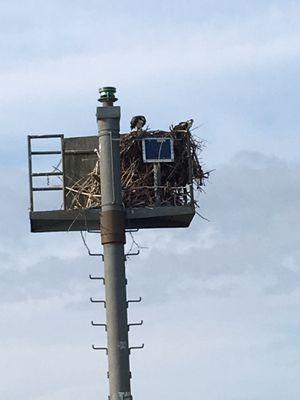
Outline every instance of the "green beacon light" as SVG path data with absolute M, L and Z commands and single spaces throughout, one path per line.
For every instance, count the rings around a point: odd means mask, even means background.
M 116 88 L 114 87 L 103 87 L 99 89 L 100 97 L 98 100 L 98 101 L 103 103 L 104 102 L 113 103 L 118 100 L 115 96 L 116 90 Z

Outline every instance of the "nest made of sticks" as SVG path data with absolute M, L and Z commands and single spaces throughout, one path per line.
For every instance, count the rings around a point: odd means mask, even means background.
M 137 130 L 120 136 L 120 146 L 123 202 L 125 208 L 135 207 L 178 206 L 192 204 L 197 206 L 193 196 L 193 187 L 201 191 L 209 172 L 204 172 L 199 160 L 199 156 L 203 148 L 203 142 L 192 135 L 190 131 L 171 127 L 170 131 Z M 92 171 L 74 183 L 71 187 L 67 187 L 67 196 L 71 196 L 70 209 L 87 208 L 101 208 L 100 154 Z M 174 151 L 174 162 L 159 162 L 160 174 L 160 186 L 155 185 L 154 176 L 154 163 L 144 163 L 142 145 L 143 139 L 151 137 L 165 137 L 173 139 Z

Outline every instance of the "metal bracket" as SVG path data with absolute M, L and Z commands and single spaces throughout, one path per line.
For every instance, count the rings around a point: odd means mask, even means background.
M 143 325 L 143 320 L 139 321 L 141 322 L 135 323 L 129 323 L 128 326 L 128 331 L 129 331 L 131 326 L 139 326 Z
M 102 300 L 94 299 L 91 297 L 90 296 L 90 301 L 93 303 L 100 303 L 104 304 L 104 308 L 106 308 L 106 301 Z
M 97 326 L 105 327 L 106 332 L 107 330 L 107 325 L 103 323 L 95 323 L 92 319 L 91 324 L 92 326 L 96 326 L 99 327 Z
M 88 248 L 88 252 L 89 256 L 98 256 L 102 258 L 102 261 L 104 261 L 104 254 L 100 253 L 91 253 L 91 252 Z
M 144 342 L 141 346 L 137 346 L 129 347 L 129 352 L 130 354 L 131 350 L 136 350 L 145 348 L 144 347 Z
M 87 250 L 89 256 L 99 256 L 103 259 L 101 260 L 104 261 L 104 254 L 100 253 L 92 253 L 90 250 L 89 246 L 87 244 L 86 239 L 82 232 L 82 229 L 80 232 L 82 240 L 84 245 Z
M 135 251 L 137 252 L 131 253 L 126 253 L 125 256 L 125 262 L 127 259 L 127 257 L 134 256 L 138 256 L 140 254 L 140 250 Z
M 94 280 L 102 280 L 103 284 L 104 286 L 105 284 L 105 279 L 104 277 L 92 276 L 90 273 L 89 275 L 89 279 Z
M 94 350 L 99 350 L 106 351 L 107 356 L 108 354 L 108 348 L 106 347 L 96 347 L 93 343 L 92 348 Z
M 127 308 L 129 305 L 129 303 L 139 303 L 143 300 L 142 299 L 140 296 L 139 299 L 128 300 L 127 303 Z

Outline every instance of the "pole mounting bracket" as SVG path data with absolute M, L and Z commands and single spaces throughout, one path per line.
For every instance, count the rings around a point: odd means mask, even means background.
M 92 276 L 90 273 L 89 275 L 89 279 L 92 280 L 100 280 L 104 283 L 102 284 L 105 285 L 105 279 L 104 277 Z
M 128 307 L 130 303 L 139 303 L 143 300 L 142 299 L 140 296 L 139 299 L 127 300 L 127 307 Z
M 90 302 L 95 303 L 101 303 L 105 306 L 103 307 L 106 308 L 106 302 L 105 300 L 95 299 L 91 297 L 90 298 Z
M 144 342 L 141 346 L 137 346 L 129 347 L 129 352 L 130 354 L 131 350 L 137 350 L 145 348 L 144 347 Z
M 92 349 L 95 350 L 99 350 L 106 351 L 107 356 L 108 354 L 108 348 L 106 347 L 98 347 L 93 344 L 92 345 Z
M 128 331 L 129 331 L 131 326 L 139 326 L 143 325 L 143 320 L 139 321 L 141 322 L 131 323 L 129 323 L 128 326 Z

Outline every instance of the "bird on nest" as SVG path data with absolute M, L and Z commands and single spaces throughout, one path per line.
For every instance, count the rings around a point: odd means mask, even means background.
M 146 118 L 144 116 L 140 115 L 138 116 L 136 116 L 132 117 L 130 124 L 131 131 L 136 130 L 140 130 L 145 126 L 146 122 Z
M 189 119 L 189 120 L 182 122 L 181 122 L 172 129 L 175 130 L 182 130 L 186 131 L 190 130 L 190 129 L 192 126 L 194 121 L 193 119 Z

